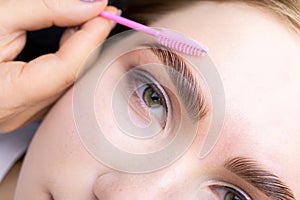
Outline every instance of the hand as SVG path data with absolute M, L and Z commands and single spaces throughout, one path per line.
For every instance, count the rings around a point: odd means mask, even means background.
M 92 2 L 83 2 L 79 0 L 1 0 L 0 13 L 0 120 L 0 133 L 11 131 L 27 123 L 45 111 L 76 79 L 80 68 L 89 55 L 89 53 L 107 37 L 113 25 L 113 22 L 96 16 L 105 8 L 108 12 L 117 13 L 117 9 L 112 7 L 104 8 L 108 5 L 106 0 L 99 0 Z M 53 25 L 67 27 L 75 27 L 81 25 L 79 29 L 68 28 L 62 36 L 59 49 L 56 53 L 44 55 L 27 63 L 23 62 L 12 61 L 22 50 L 26 41 L 26 31 L 50 27 Z

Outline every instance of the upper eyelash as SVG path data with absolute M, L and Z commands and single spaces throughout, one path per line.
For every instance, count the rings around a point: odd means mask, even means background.
M 228 190 L 230 189 L 237 192 L 239 195 L 245 197 L 245 200 L 253 200 L 251 196 L 245 192 L 244 191 L 244 190 L 230 183 L 224 182 L 226 181 L 215 180 L 211 180 L 207 182 L 204 184 L 209 186 L 207 187 L 221 187 L 228 188 Z
M 226 189 L 235 193 L 237 193 L 238 196 L 242 196 L 243 198 L 243 199 L 247 200 L 251 200 L 252 199 L 248 199 L 248 194 L 246 197 L 243 193 L 242 194 L 240 190 L 237 190 L 233 188 L 225 186 L 226 187 L 223 186 L 219 186 L 221 187 L 228 188 Z
M 151 51 L 160 59 L 163 64 L 169 66 L 173 66 L 169 70 L 170 74 L 172 74 L 172 71 L 178 72 L 180 75 L 180 77 L 175 77 L 170 76 L 173 82 L 178 89 L 178 93 L 182 96 L 188 97 L 190 98 L 183 98 L 183 100 L 186 100 L 187 110 L 189 114 L 193 120 L 195 122 L 206 116 L 209 111 L 209 106 L 207 106 L 205 98 L 202 93 L 198 94 L 192 94 L 188 91 L 195 90 L 192 88 L 200 88 L 199 91 L 202 91 L 198 84 L 193 74 L 186 65 L 186 64 L 182 58 L 167 48 L 159 46 L 153 44 L 149 46 Z M 190 77 L 190 82 L 183 77 Z M 184 85 L 184 88 L 179 87 L 180 85 Z
M 165 92 L 161 91 L 161 90 L 157 85 L 153 83 L 152 86 L 152 87 L 156 93 L 158 93 L 163 100 L 163 104 L 165 105 L 163 105 L 166 109 L 167 114 L 168 112 L 168 107 L 166 102 L 165 95 L 163 93 Z M 149 85 L 151 88 L 150 84 Z

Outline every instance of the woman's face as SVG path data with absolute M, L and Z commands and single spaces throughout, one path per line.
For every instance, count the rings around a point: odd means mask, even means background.
M 17 188 L 16 199 L 32 199 L 59 200 L 106 199 L 110 200 L 127 199 L 220 199 L 228 200 L 251 199 L 300 199 L 300 158 L 298 154 L 300 150 L 300 130 L 299 126 L 300 100 L 299 90 L 300 80 L 300 60 L 297 55 L 300 50 L 300 37 L 288 30 L 284 22 L 272 14 L 246 5 L 232 3 L 216 4 L 206 2 L 163 16 L 153 26 L 170 28 L 204 43 L 210 48 L 210 57 L 216 65 L 224 86 L 226 105 L 224 122 L 219 139 L 209 155 L 204 158 L 199 158 L 199 150 L 203 142 L 205 132 L 209 126 L 212 106 L 209 102 L 209 95 L 203 95 L 208 108 L 200 110 L 201 119 L 197 121 L 198 131 L 195 140 L 185 154 L 171 165 L 151 173 L 140 174 L 122 173 L 109 168 L 97 161 L 83 146 L 74 123 L 72 103 L 72 89 L 53 108 L 38 131 L 27 154 Z M 146 78 L 158 80 L 155 84 L 144 84 L 134 87 L 132 103 L 139 111 L 133 110 L 131 117 L 139 126 L 149 123 L 149 112 L 155 116 L 155 120 L 165 129 L 172 130 L 178 120 L 178 113 L 187 118 L 187 113 L 176 110 L 178 105 L 184 105 L 179 98 L 178 102 L 172 102 L 172 95 L 158 85 L 160 80 L 169 81 L 172 89 L 171 81 L 164 74 L 152 68 L 148 72 Z M 106 106 L 118 76 L 130 70 L 131 64 L 144 64 L 148 62 L 161 62 L 152 50 L 123 56 L 111 71 L 112 77 L 102 80 L 108 94 L 96 93 L 95 113 L 98 121 L 110 132 L 103 133 L 123 148 L 128 148 L 132 151 L 151 151 L 160 145 L 157 138 L 150 143 L 143 142 L 138 145 L 135 140 L 116 139 L 116 130 L 111 125 L 111 106 Z M 139 85 L 143 78 L 135 78 L 133 85 Z M 164 142 L 169 138 L 166 136 L 157 136 Z M 133 71 L 133 77 L 140 77 L 139 73 Z

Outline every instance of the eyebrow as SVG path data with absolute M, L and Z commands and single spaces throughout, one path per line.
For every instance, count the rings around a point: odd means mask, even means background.
M 150 45 L 150 49 L 158 58 L 163 64 L 169 67 L 167 71 L 169 76 L 175 85 L 189 115 L 194 122 L 198 121 L 208 113 L 208 107 L 205 102 L 205 98 L 203 94 L 202 90 L 196 78 L 191 70 L 182 57 L 175 53 L 171 50 L 165 47 L 158 45 Z M 177 71 L 179 73 L 173 73 Z
M 290 188 L 276 175 L 262 168 L 260 164 L 254 160 L 249 158 L 241 157 L 236 157 L 225 162 L 224 164 L 225 168 L 238 176 L 255 187 L 270 198 L 276 200 L 296 200 Z

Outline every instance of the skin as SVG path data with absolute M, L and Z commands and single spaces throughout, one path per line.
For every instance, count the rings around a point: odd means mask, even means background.
M 189 199 L 199 186 L 208 180 L 221 178 L 241 188 L 255 199 L 269 199 L 250 185 L 223 168 L 223 164 L 226 160 L 236 156 L 245 156 L 255 159 L 266 169 L 279 176 L 292 190 L 296 199 L 300 198 L 299 186 L 300 182 L 300 158 L 294 153 L 300 151 L 300 139 L 298 122 L 299 102 L 300 97 L 297 93 L 300 79 L 298 66 L 300 62 L 296 52 L 300 52 L 300 37 L 288 28 L 286 23 L 270 12 L 238 3 L 228 3 L 220 4 L 201 2 L 192 7 L 161 17 L 153 26 L 166 27 L 181 32 L 205 44 L 210 47 L 210 56 L 216 65 L 222 79 L 226 95 L 226 115 L 221 135 L 212 152 L 205 158 L 200 160 L 197 156 L 203 137 L 201 131 L 207 130 L 209 119 L 202 119 L 198 135 L 194 143 L 184 156 L 171 166 L 150 174 L 135 175 L 117 172 L 104 166 L 95 160 L 87 151 L 82 144 L 76 132 L 72 111 L 72 89 L 55 105 L 38 131 L 27 154 L 19 180 L 16 193 L 16 199 L 33 199 L 37 197 L 47 200 L 52 198 L 56 200 L 69 199 L 75 200 L 82 199 Z M 99 113 L 105 112 L 106 107 L 102 111 L 96 112 L 99 119 L 106 120 Z M 103 122 L 109 125 L 109 120 Z

